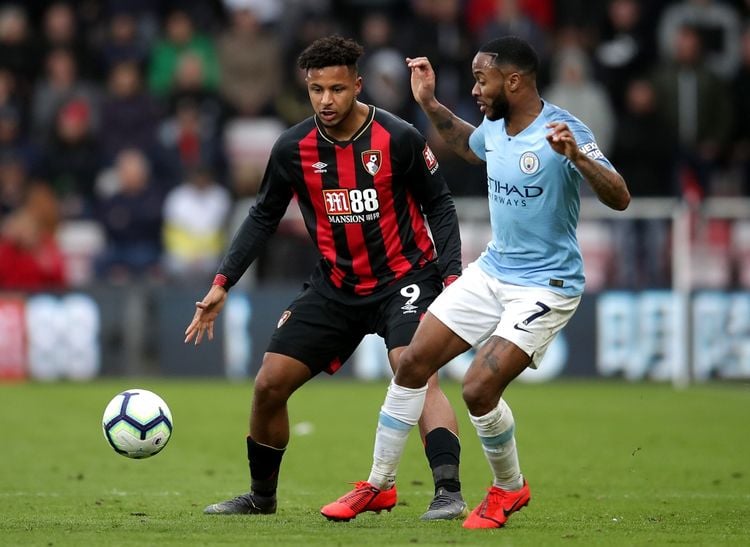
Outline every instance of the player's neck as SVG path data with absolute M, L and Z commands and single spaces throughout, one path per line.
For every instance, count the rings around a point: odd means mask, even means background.
M 539 115 L 543 108 L 543 104 L 538 94 L 529 94 L 529 96 L 524 98 L 511 108 L 508 114 L 505 118 L 505 129 L 507 134 L 511 136 L 515 136 L 531 124 Z
M 360 130 L 368 117 L 369 111 L 369 106 L 361 102 L 357 101 L 348 116 L 340 123 L 334 127 L 326 127 L 325 130 L 329 137 L 337 141 L 347 141 L 352 139 Z

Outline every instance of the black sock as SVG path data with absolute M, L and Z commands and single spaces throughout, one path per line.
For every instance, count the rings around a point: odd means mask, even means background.
M 459 477 L 460 443 L 458 437 L 446 428 L 436 428 L 427 434 L 425 438 L 425 452 L 431 467 L 436 491 L 441 487 L 451 492 L 457 492 L 461 489 Z
M 276 492 L 278 480 L 278 475 L 282 459 L 285 449 L 280 449 L 258 443 L 249 436 L 247 438 L 247 454 L 251 476 L 251 491 L 259 496 L 270 497 L 274 496 Z

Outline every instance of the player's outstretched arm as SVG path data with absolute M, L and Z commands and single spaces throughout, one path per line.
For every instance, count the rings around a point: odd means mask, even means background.
M 550 130 L 546 138 L 552 148 L 558 153 L 564 155 L 570 159 L 592 188 L 601 202 L 614 210 L 625 210 L 630 202 L 630 196 L 626 183 L 621 175 L 589 157 L 579 149 L 576 141 L 566 122 L 554 122 L 547 125 Z
M 209 340 L 213 340 L 215 321 L 223 307 L 227 297 L 227 291 L 224 287 L 217 285 L 213 285 L 202 301 L 196 303 L 196 310 L 192 320 L 185 332 L 186 337 L 184 342 L 187 343 L 194 339 L 195 346 L 200 344 L 206 332 Z
M 435 96 L 435 73 L 427 57 L 406 58 L 407 65 L 411 72 L 411 88 L 415 99 L 444 140 L 455 153 L 470 163 L 482 163 L 481 159 L 475 155 L 469 146 L 469 137 L 476 128 L 458 117 L 451 111 L 437 100 Z

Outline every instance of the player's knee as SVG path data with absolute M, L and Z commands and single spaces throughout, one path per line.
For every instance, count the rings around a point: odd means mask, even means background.
M 286 403 L 292 392 L 292 388 L 282 375 L 274 374 L 264 374 L 262 368 L 255 380 L 254 387 L 254 395 L 255 404 L 266 406 L 267 405 L 271 406 Z
M 501 396 L 501 394 L 494 391 L 486 382 L 482 382 L 475 379 L 465 379 L 463 386 L 462 393 L 463 398 L 470 413 L 474 416 L 483 416 L 492 410 L 497 404 Z
M 400 356 L 396 374 L 396 380 L 398 384 L 407 387 L 420 387 L 425 385 L 432 373 L 424 358 L 416 351 L 411 347 L 407 347 Z

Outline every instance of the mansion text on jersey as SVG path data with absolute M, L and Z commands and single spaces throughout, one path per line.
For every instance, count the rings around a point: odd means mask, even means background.
M 368 221 L 377 220 L 380 218 L 380 213 L 376 211 L 376 212 L 364 214 L 335 215 L 328 215 L 328 219 L 331 224 L 360 223 Z

